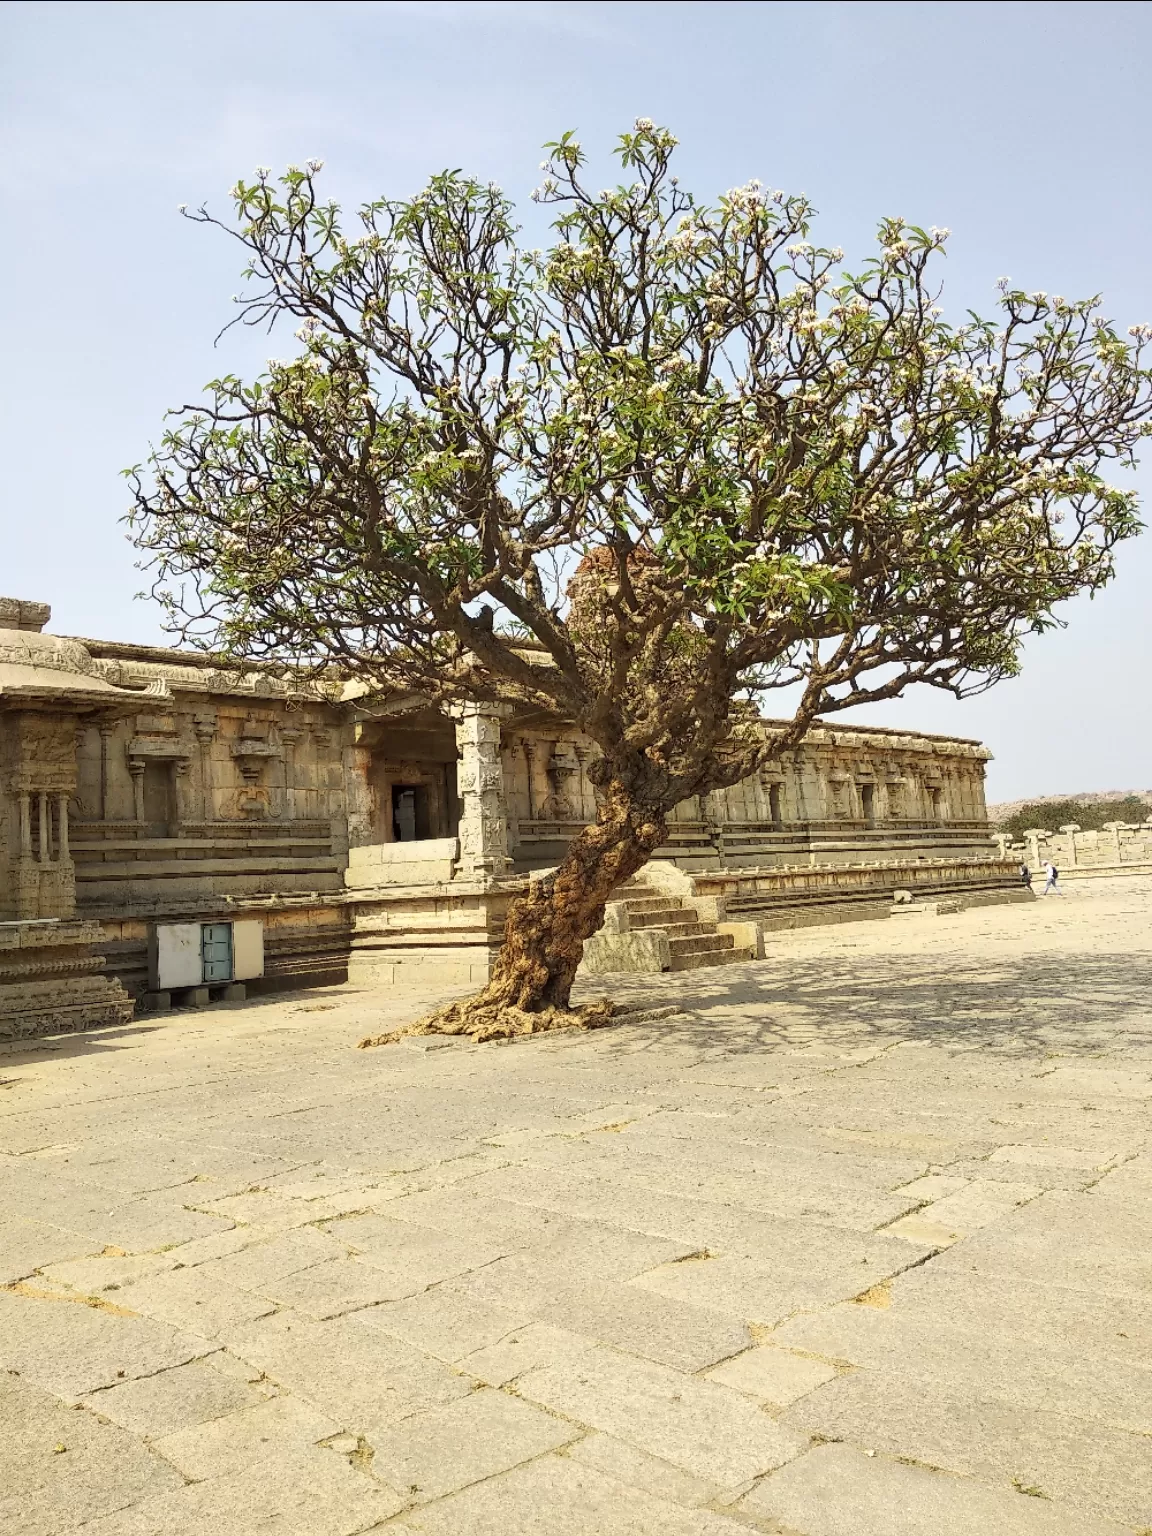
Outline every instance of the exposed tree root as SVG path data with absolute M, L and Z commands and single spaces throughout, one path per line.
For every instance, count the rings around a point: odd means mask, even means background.
M 393 1043 L 405 1037 L 434 1035 L 467 1036 L 478 1042 L 519 1037 L 563 1029 L 598 1029 L 612 1024 L 618 1009 L 609 999 L 602 999 L 578 1008 L 547 1007 L 536 1011 L 527 1011 L 515 1006 L 486 1000 L 481 997 L 450 1004 L 400 1028 L 375 1036 L 364 1037 L 358 1044 L 361 1049 Z

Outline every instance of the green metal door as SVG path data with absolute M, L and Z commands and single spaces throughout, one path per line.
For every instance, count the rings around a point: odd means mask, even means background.
M 232 924 L 203 924 L 201 948 L 203 965 L 203 979 L 205 983 L 231 981 L 233 972 Z

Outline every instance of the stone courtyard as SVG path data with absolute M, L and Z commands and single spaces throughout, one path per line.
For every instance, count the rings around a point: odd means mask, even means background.
M 610 979 L 615 995 L 649 1006 L 648 1017 L 610 1030 L 489 1045 L 420 1042 L 357 1052 L 356 1039 L 404 1020 L 424 1004 L 343 986 L 142 1021 L 0 1053 L 0 1528 L 9 1536 L 346 1536 L 371 1531 L 449 1536 L 738 1536 L 1129 1536 L 1152 1528 L 1152 1041 L 1152 877 L 1077 880 L 1062 899 L 772 934 L 766 960 L 687 974 Z

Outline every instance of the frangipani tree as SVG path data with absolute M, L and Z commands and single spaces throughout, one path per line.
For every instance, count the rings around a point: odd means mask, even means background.
M 511 205 L 498 188 L 446 171 L 411 200 L 368 203 L 350 221 L 317 194 L 318 163 L 236 185 L 231 233 L 245 250 L 244 324 L 294 327 L 299 349 L 250 384 L 229 375 L 210 384 L 205 401 L 178 411 L 146 468 L 133 470 L 135 538 L 151 558 L 176 631 L 219 649 L 305 668 L 334 664 L 384 695 L 417 693 L 437 702 L 495 701 L 578 726 L 594 743 L 599 812 L 559 866 L 514 903 L 494 978 L 478 998 L 433 1017 L 431 1027 L 492 1034 L 570 1021 L 569 996 L 583 941 L 600 926 L 607 897 L 665 840 L 667 815 L 680 800 L 734 784 L 801 740 L 815 717 L 929 684 L 963 697 L 1017 672 L 1022 637 L 1053 625 L 1053 605 L 1110 579 L 1114 545 L 1138 531 L 1134 494 L 1104 479 L 1150 429 L 1149 328 L 1120 336 L 1092 300 L 1072 302 L 1001 285 L 996 318 L 949 322 L 938 307 L 935 273 L 948 232 L 883 219 L 875 253 L 852 273 L 838 251 L 811 244 L 809 202 L 749 184 L 701 205 L 671 175 L 672 135 L 642 119 L 618 143 L 626 183 L 598 193 L 585 187 L 583 151 L 570 134 L 551 145 L 539 199 L 554 215 L 549 249 L 522 249 Z M 753 702 L 785 688 L 793 702 L 784 725 L 758 726 Z

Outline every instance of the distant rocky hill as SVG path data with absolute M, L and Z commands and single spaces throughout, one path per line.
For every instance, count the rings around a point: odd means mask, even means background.
M 1075 820 L 1082 825 L 1101 823 L 1109 818 L 1102 809 L 1112 802 L 1128 802 L 1119 819 L 1132 820 L 1136 808 L 1133 802 L 1140 802 L 1146 807 L 1145 816 L 1152 812 L 1152 789 L 1097 791 L 1030 797 L 987 805 L 989 819 L 995 825 L 1003 827 L 1018 820 L 1022 811 L 1027 808 L 1035 814 L 1035 825 L 1048 826 L 1048 820 L 1043 813 L 1045 807 L 1060 808 L 1061 815 L 1053 818 L 1059 820 Z M 1084 813 L 1099 807 L 1101 813 L 1086 818 Z

